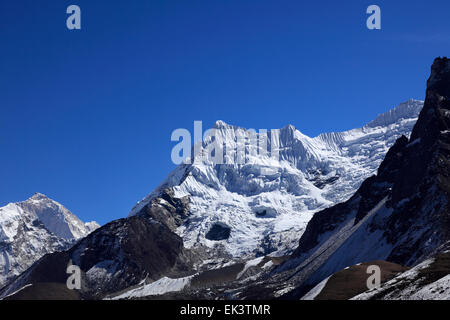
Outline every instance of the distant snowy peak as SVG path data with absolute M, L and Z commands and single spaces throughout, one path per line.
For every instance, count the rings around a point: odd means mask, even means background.
M 59 203 L 40 193 L 35 193 L 32 197 L 25 201 L 17 203 L 24 210 L 34 214 L 47 229 L 57 236 L 64 239 L 80 239 L 100 226 L 94 221 L 85 224 L 80 219 Z
M 57 202 L 40 193 L 36 193 L 32 197 L 25 201 L 16 203 L 12 203 L 0 208 L 0 288 L 29 267 L 33 263 L 46 254 L 49 253 L 66 249 L 72 245 L 77 240 L 87 235 L 100 226 L 95 222 L 90 222 L 85 224 L 78 218 L 63 206 Z
M 419 100 L 410 99 L 409 101 L 405 102 L 394 108 L 384 113 L 379 115 L 376 119 L 368 123 L 365 127 L 387 126 L 395 123 L 402 119 L 408 119 L 417 118 L 419 114 L 423 107 L 423 101 Z
M 229 124 L 222 120 L 217 120 L 213 126 L 214 129 L 235 129 L 239 128 L 239 127 Z

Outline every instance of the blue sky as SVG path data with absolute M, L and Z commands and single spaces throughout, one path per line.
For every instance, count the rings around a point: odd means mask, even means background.
M 446 1 L 388 1 L 180 0 L 118 1 L 82 0 L 1 0 L 0 8 L 0 205 L 26 199 L 36 192 L 44 193 L 60 202 L 84 220 L 94 219 L 102 223 L 125 216 L 137 201 L 155 188 L 174 166 L 170 159 L 171 148 L 170 133 L 177 128 L 193 129 L 193 120 L 202 120 L 206 128 L 219 119 L 241 126 L 255 128 L 280 128 L 290 123 L 312 137 L 322 132 L 344 130 L 361 126 L 381 113 L 410 98 L 424 99 L 425 84 L 433 58 L 450 54 L 450 3 Z M 370 31 L 365 27 L 366 9 L 371 4 L 379 4 L 382 14 L 382 30 Z M 79 5 L 82 12 L 82 30 L 70 31 L 66 28 L 66 8 L 73 3 Z

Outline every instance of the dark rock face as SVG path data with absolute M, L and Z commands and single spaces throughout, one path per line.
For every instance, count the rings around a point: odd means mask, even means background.
M 450 60 L 446 58 L 437 58 L 434 63 L 431 70 L 431 75 L 427 83 L 426 99 L 424 107 L 412 132 L 409 144 L 402 149 L 402 165 L 395 176 L 395 182 L 392 192 L 392 204 L 394 211 L 387 225 L 387 235 L 392 242 L 402 234 L 408 234 L 412 227 L 416 232 L 416 237 L 410 237 L 409 241 L 402 241 L 392 252 L 389 259 L 410 265 L 417 261 L 422 260 L 439 247 L 446 246 L 450 238 L 450 131 Z M 427 247 L 423 246 L 426 241 L 430 243 Z
M 216 241 L 225 240 L 229 238 L 231 231 L 231 227 L 230 227 L 224 223 L 218 222 L 213 224 L 209 231 L 207 232 L 205 236 L 208 240 L 212 240 Z
M 174 194 L 172 189 L 168 188 L 162 192 L 160 196 L 154 199 L 137 213 L 137 215 L 141 215 L 148 216 L 162 223 L 163 223 L 173 231 L 182 224 L 188 218 L 189 212 L 189 197 L 179 198 L 175 198 Z
M 65 284 L 69 275 L 65 273 L 69 264 L 78 265 L 82 272 L 82 288 L 80 293 L 83 298 L 100 298 L 107 294 L 125 289 L 137 284 L 144 279 L 156 280 L 166 275 L 185 275 L 191 273 L 190 255 L 188 251 L 184 249 L 182 239 L 171 231 L 167 226 L 147 216 L 140 215 L 114 221 L 98 229 L 79 242 L 69 250 L 47 255 L 38 261 L 29 269 L 8 286 L 3 289 L 0 295 L 4 296 L 26 285 L 33 283 L 35 287 L 42 283 L 54 283 Z
M 311 181 L 318 189 L 323 189 L 325 186 L 330 185 L 339 180 L 340 176 L 337 174 L 334 176 L 326 178 L 322 177 L 328 173 L 321 170 L 316 170 L 318 171 L 310 172 L 310 174 L 314 177 L 307 180 Z
M 258 217 L 265 217 L 267 214 L 267 210 L 260 210 L 262 211 L 258 211 L 254 214 Z
M 156 280 L 165 275 L 172 273 L 189 271 L 188 260 L 184 255 L 182 239 L 172 232 L 164 225 L 151 219 L 143 217 L 132 217 L 115 221 L 101 233 L 96 233 L 85 239 L 78 245 L 70 250 L 73 264 L 78 265 L 83 271 L 88 272 L 94 268 L 106 269 L 106 276 L 99 276 L 87 277 L 89 287 L 95 288 L 101 286 L 103 291 L 110 292 L 123 289 L 137 283 L 145 278 Z M 114 277 L 110 278 L 113 273 Z

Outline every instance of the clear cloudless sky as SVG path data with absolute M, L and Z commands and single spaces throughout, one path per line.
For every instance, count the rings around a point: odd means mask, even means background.
M 450 1 L 397 1 L 205 0 L 38 0 L 0 0 L 0 205 L 27 199 L 35 192 L 41 192 L 60 202 L 84 220 L 94 219 L 102 223 L 125 216 L 136 202 L 154 189 L 173 168 L 169 154 L 175 143 L 170 141 L 171 132 L 177 128 L 186 128 L 193 132 L 193 120 L 203 120 L 204 130 L 218 120 L 249 128 L 279 128 L 291 123 L 308 136 L 314 136 L 322 132 L 345 130 L 361 126 L 383 112 L 410 98 L 423 99 L 431 63 L 435 57 L 450 55 Z M 372 32 L 366 28 L 366 9 L 371 3 L 381 6 L 382 30 Z M 66 27 L 66 8 L 72 4 L 80 6 L 82 14 L 82 30 L 70 32 Z

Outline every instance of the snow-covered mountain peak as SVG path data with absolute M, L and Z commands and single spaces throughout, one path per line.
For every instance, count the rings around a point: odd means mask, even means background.
M 234 127 L 234 126 L 229 124 L 224 121 L 220 120 L 218 120 L 214 123 L 213 128 L 216 129 L 228 129 L 226 128 L 230 129 Z
M 386 126 L 397 122 L 402 119 L 406 119 L 417 118 L 423 106 L 423 101 L 411 99 L 406 102 L 402 103 L 396 107 L 382 114 L 378 115 L 376 119 L 368 123 L 365 127 L 371 127 L 371 128 L 379 126 Z
M 289 124 L 284 127 L 280 129 L 280 131 L 285 132 L 289 132 L 293 133 L 297 131 L 298 131 L 294 125 L 290 124 Z
M 100 226 L 95 222 L 91 222 L 84 224 L 81 220 L 59 203 L 40 193 L 36 193 L 25 201 L 9 204 L 0 208 L 0 287 L 13 278 L 25 270 L 34 262 L 47 253 L 65 249 L 75 241 L 87 235 Z
M 38 201 L 41 200 L 45 200 L 50 199 L 47 196 L 41 193 L 37 192 L 35 192 L 33 196 L 28 199 L 30 200 L 34 200 Z
M 212 248 L 218 246 L 234 256 L 251 256 L 273 252 L 284 254 L 295 248 L 300 237 L 312 215 L 317 211 L 348 199 L 366 178 L 375 174 L 387 151 L 401 135 L 409 136 L 422 106 L 422 101 L 411 100 L 382 115 L 364 127 L 341 132 L 325 133 L 313 138 L 302 133 L 292 125 L 267 131 L 267 152 L 260 154 L 261 146 L 258 142 L 258 154 L 251 153 L 250 139 L 255 138 L 255 131 L 227 124 L 220 120 L 215 125 L 221 134 L 215 141 L 231 150 L 245 150 L 244 163 L 236 163 L 237 151 L 222 164 L 216 164 L 206 161 L 197 161 L 176 167 L 156 190 L 139 202 L 129 215 L 138 214 L 146 205 L 155 205 L 155 200 L 167 189 L 172 190 L 175 198 L 189 197 L 189 214 L 177 231 L 188 248 L 200 245 Z M 217 226 L 229 228 L 229 236 L 224 239 L 208 239 L 207 234 L 211 234 L 211 230 L 218 230 Z M 259 142 L 261 131 L 256 131 L 256 138 Z M 213 140 L 208 140 L 202 145 L 207 147 Z M 248 140 L 238 140 L 245 135 Z
M 86 226 L 79 218 L 59 203 L 49 198 L 45 195 L 40 193 L 35 193 L 32 197 L 25 201 L 17 203 L 24 210 L 35 215 L 38 220 L 43 223 L 46 228 L 58 237 L 69 240 L 72 239 L 78 239 L 85 236 L 90 232 L 92 228 L 98 227 L 98 223 L 94 222 L 90 223 L 89 230 Z

